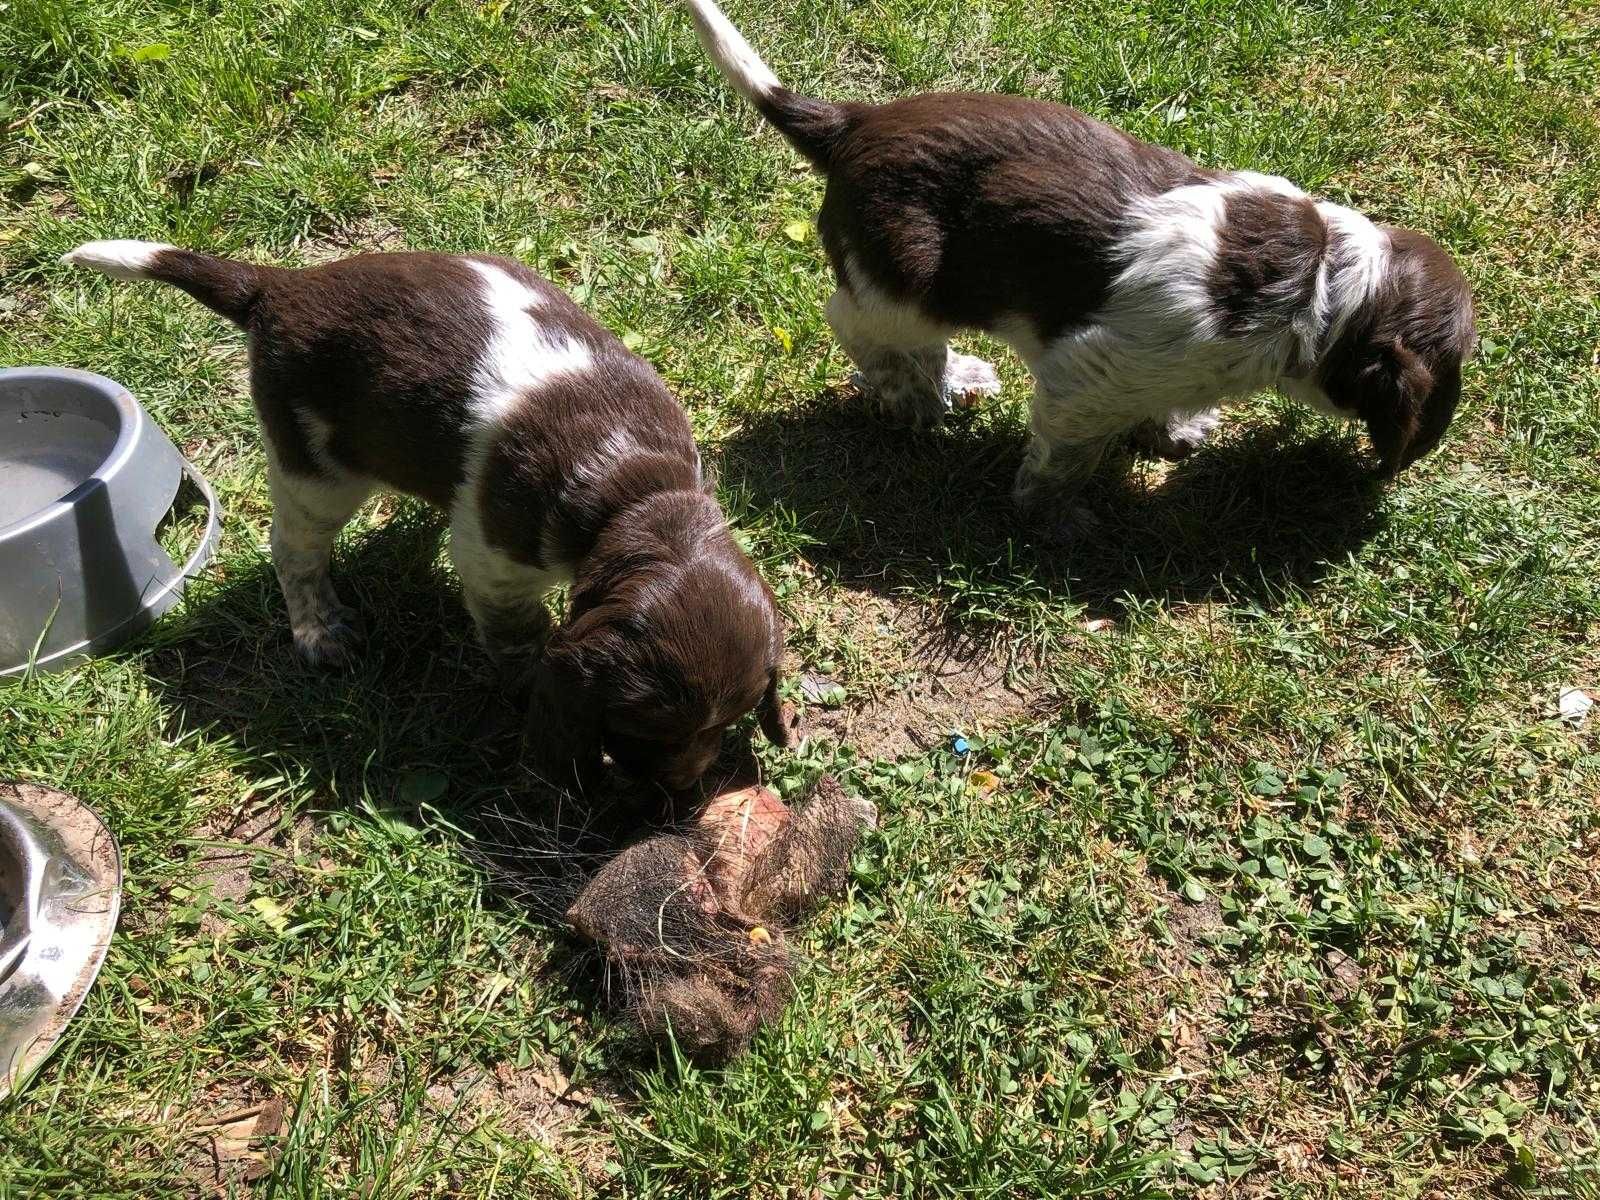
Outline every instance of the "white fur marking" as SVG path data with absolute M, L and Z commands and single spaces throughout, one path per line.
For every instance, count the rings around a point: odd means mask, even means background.
M 1000 395 L 1002 383 L 995 367 L 990 363 L 977 357 L 951 351 L 948 356 L 945 381 L 946 392 L 951 396 L 980 397 Z
M 592 353 L 585 343 L 538 323 L 529 311 L 543 306 L 541 295 L 497 266 L 473 261 L 468 263 L 485 281 L 484 303 L 495 330 L 488 347 L 476 367 L 472 400 L 474 414 L 481 422 L 496 422 L 524 392 L 539 387 L 558 375 L 581 373 L 592 365 Z
M 1119 327 L 1129 319 L 1144 327 L 1145 334 L 1160 334 L 1163 340 L 1211 337 L 1218 323 L 1207 282 L 1218 251 L 1218 231 L 1225 217 L 1225 201 L 1231 189 L 1211 183 L 1182 187 L 1134 202 L 1129 212 L 1130 231 L 1117 243 L 1117 256 L 1126 264 L 1114 283 L 1109 308 L 1115 310 Z
M 1389 267 L 1389 237 L 1370 220 L 1354 210 L 1327 202 L 1320 202 L 1315 206 L 1330 232 L 1329 244 L 1318 273 L 1317 290 L 1318 315 L 1322 325 L 1319 352 L 1337 340 L 1347 322 L 1377 291 Z
M 1207 413 L 1215 403 L 1278 384 L 1299 398 L 1304 389 L 1296 381 L 1379 284 L 1388 261 L 1382 233 L 1361 215 L 1323 202 L 1316 207 L 1331 231 L 1329 249 L 1319 265 L 1313 302 L 1286 323 L 1240 336 L 1226 336 L 1210 288 L 1228 196 L 1254 190 L 1297 200 L 1306 194 L 1283 178 L 1244 171 L 1212 182 L 1187 186 L 1135 201 L 1128 210 L 1128 230 L 1115 247 L 1123 266 L 1102 309 L 1082 327 L 1043 347 L 1029 337 L 1013 341 L 1039 382 L 1033 417 L 1034 433 L 1052 446 L 1088 445 L 1119 434 L 1146 419 L 1165 425 L 1173 414 Z M 1208 429 L 1183 429 L 1180 433 L 1203 435 Z
M 534 569 L 515 563 L 489 545 L 483 529 L 477 488 L 491 443 L 505 417 L 526 394 L 563 375 L 581 374 L 593 365 L 593 354 L 586 344 L 555 327 L 538 322 L 533 313 L 545 305 L 541 294 L 496 265 L 469 260 L 467 264 L 482 278 L 484 308 L 494 330 L 475 371 L 470 401 L 473 425 L 469 428 L 463 481 L 454 498 L 451 513 L 451 553 L 474 615 L 481 620 L 489 607 L 506 607 L 506 596 L 524 593 L 536 604 L 547 590 L 569 578 L 562 568 Z
M 625 429 L 614 428 L 608 431 L 589 456 L 574 464 L 570 471 L 572 482 L 588 484 L 598 481 L 615 468 L 617 463 L 642 453 L 643 449 L 635 437 Z
M 272 507 L 270 542 L 273 561 L 288 612 L 293 640 L 299 655 L 317 665 L 349 659 L 356 636 L 352 612 L 339 599 L 328 572 L 329 553 L 338 534 L 374 489 L 371 481 L 349 473 L 338 473 L 324 479 L 293 475 L 282 469 L 275 446 L 263 429 Z
M 119 280 L 139 280 L 149 278 L 148 269 L 159 252 L 178 248 L 170 244 L 129 239 L 114 239 L 87 242 L 68 252 L 60 260 L 63 264 L 92 269 Z
M 718 69 L 745 98 L 756 103 L 781 86 L 779 81 L 713 0 L 686 0 L 704 49 Z

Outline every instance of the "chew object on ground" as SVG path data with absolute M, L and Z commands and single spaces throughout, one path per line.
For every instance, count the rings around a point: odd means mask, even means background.
M 694 822 L 708 849 L 706 865 L 713 887 L 723 896 L 739 895 L 742 880 L 747 876 L 756 857 L 769 847 L 789 825 L 791 814 L 780 798 L 768 789 L 757 785 L 717 795 L 705 806 Z
M 682 1047 L 701 1058 L 719 1060 L 740 1052 L 761 1025 L 779 1016 L 792 991 L 791 963 L 784 932 L 817 898 L 841 886 L 860 834 L 876 822 L 875 808 L 825 776 L 805 805 L 792 813 L 772 791 L 756 786 L 717 795 L 685 828 L 644 839 L 619 853 L 596 874 L 566 915 L 570 924 L 602 947 L 635 1020 L 648 1033 L 660 1037 L 670 1028 Z

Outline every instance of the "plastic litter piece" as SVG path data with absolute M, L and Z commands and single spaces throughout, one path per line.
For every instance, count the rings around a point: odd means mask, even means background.
M 1583 728 L 1596 702 L 1584 689 L 1573 687 L 1563 688 L 1560 694 L 1558 704 L 1560 715 L 1563 721 L 1576 728 Z

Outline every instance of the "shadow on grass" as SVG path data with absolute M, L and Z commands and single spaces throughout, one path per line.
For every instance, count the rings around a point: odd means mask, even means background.
M 1122 457 L 1106 462 L 1082 498 L 1102 527 L 1064 550 L 1036 543 L 1011 507 L 1009 489 L 1025 445 L 1021 425 L 998 411 L 957 412 L 945 429 L 913 434 L 876 423 L 853 398 L 827 393 L 803 408 L 752 414 L 723 447 L 722 472 L 728 484 L 745 489 L 755 510 L 787 509 L 811 540 L 807 555 L 833 570 L 844 585 L 887 593 L 930 594 L 952 604 L 953 614 L 1015 616 L 1029 602 L 1073 602 L 1094 613 L 1115 615 L 1134 600 L 1190 602 L 1220 597 L 1271 605 L 1286 585 L 1312 586 L 1336 563 L 1378 531 L 1380 487 L 1363 465 L 1352 439 L 1329 433 L 1307 438 L 1291 424 L 1229 432 L 1168 471 Z
M 476 641 L 452 574 L 441 560 L 444 519 L 420 504 L 404 504 L 380 526 L 343 539 L 334 562 L 335 584 L 365 622 L 365 647 L 349 671 L 321 673 L 304 668 L 292 654 L 281 596 L 267 559 L 233 554 L 152 636 L 142 666 L 173 712 L 177 735 L 205 728 L 234 738 L 264 792 L 288 780 L 327 812 L 367 805 L 381 813 L 455 826 L 502 908 L 547 930 L 556 949 L 543 972 L 592 1016 L 609 1011 L 593 953 L 568 938 L 562 915 L 600 858 L 638 835 L 660 811 L 659 800 L 624 784 L 580 804 L 531 778 L 517 758 L 523 706 L 507 694 Z M 1009 615 L 1007 606 L 1065 601 L 1112 612 L 1137 597 L 1193 600 L 1221 594 L 1270 602 L 1284 583 L 1309 584 L 1376 528 L 1375 494 L 1349 444 L 1329 437 L 1300 442 L 1287 430 L 1250 431 L 1224 440 L 1171 471 L 1159 487 L 1140 486 L 1150 472 L 1105 470 L 1087 499 L 1105 522 L 1101 535 L 1065 555 L 1031 546 L 1013 516 L 1007 492 L 1021 449 L 1021 431 L 1000 411 L 963 414 L 951 429 L 914 437 L 870 423 L 847 403 L 827 398 L 799 412 L 757 415 L 725 446 L 724 473 L 760 509 L 793 511 L 814 543 L 809 552 L 851 586 L 896 594 L 908 588 L 954 602 L 955 613 Z M 721 769 L 736 774 L 749 751 L 733 737 Z
M 460 831 L 462 851 L 485 875 L 493 903 L 547 931 L 555 948 L 543 971 L 592 1017 L 608 1010 L 594 951 L 572 939 L 562 916 L 599 860 L 650 826 L 652 796 L 621 782 L 583 801 L 542 784 L 520 764 L 518 753 L 525 706 L 507 693 L 475 637 L 452 574 L 441 562 L 444 520 L 422 505 L 407 503 L 381 526 L 345 537 L 335 555 L 334 581 L 343 599 L 357 610 L 366 632 L 363 652 L 347 671 L 318 672 L 293 657 L 281 594 L 268 561 L 235 556 L 217 576 L 193 586 L 182 610 L 159 626 L 144 654 L 143 669 L 173 715 L 174 735 L 200 730 L 230 737 L 247 750 L 243 767 L 268 795 L 285 780 L 310 793 L 312 815 L 368 807 L 383 815 L 437 830 L 442 822 Z

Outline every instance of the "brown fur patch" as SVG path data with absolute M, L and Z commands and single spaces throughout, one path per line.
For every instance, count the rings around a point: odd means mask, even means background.
M 823 242 L 842 285 L 871 285 L 949 325 L 990 330 L 1009 315 L 1025 317 L 1041 340 L 1051 339 L 1101 306 L 1119 265 L 1111 254 L 1128 199 L 1215 177 L 1175 152 L 1144 143 L 1066 106 L 1010 96 L 960 93 L 916 96 L 877 106 L 852 106 L 850 126 L 824 167 L 829 182 L 819 219 Z
M 619 982 L 622 1001 L 641 1030 L 651 1037 L 673 1036 L 687 1053 L 717 1062 L 741 1052 L 759 1028 L 778 1019 L 792 994 L 791 963 L 785 933 L 816 899 L 840 888 L 860 833 L 876 819 L 871 805 L 850 797 L 834 779 L 824 777 L 804 807 L 792 814 L 776 795 L 758 786 L 717 795 L 683 829 L 646 838 L 621 851 L 597 872 L 565 915 L 571 926 L 604 949 L 607 966 Z
M 1258 190 L 1231 193 L 1224 201 L 1224 220 L 1218 231 L 1217 255 L 1211 278 L 1212 299 L 1223 316 L 1223 328 L 1230 337 L 1244 335 L 1265 322 L 1285 322 L 1312 302 L 1315 291 L 1317 270 L 1327 246 L 1327 230 L 1311 199 Z

